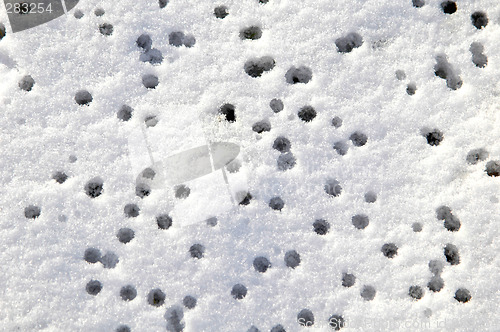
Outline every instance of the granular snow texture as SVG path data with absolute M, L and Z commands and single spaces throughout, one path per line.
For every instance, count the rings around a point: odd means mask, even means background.
M 0 290 L 0 331 L 300 331 L 311 325 L 319 331 L 498 331 L 500 292 L 500 143 L 500 3 L 495 0 L 369 0 L 225 0 L 221 2 L 176 0 L 114 1 L 81 0 L 65 15 L 29 30 L 13 33 L 5 10 L 0 12 L 0 256 L 2 286 Z M 174 164 L 174 157 L 199 146 L 201 158 L 214 164 L 207 151 L 215 141 L 238 144 L 240 154 L 223 169 L 175 184 L 174 179 L 191 164 Z

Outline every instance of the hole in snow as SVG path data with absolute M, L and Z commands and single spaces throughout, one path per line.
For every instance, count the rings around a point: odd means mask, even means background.
M 466 157 L 466 162 L 472 165 L 474 165 L 481 161 L 485 161 L 489 154 L 486 150 L 482 148 L 477 148 L 479 149 L 473 149 L 469 151 Z
M 100 33 L 106 36 L 110 36 L 113 32 L 114 29 L 112 25 L 108 23 L 104 23 L 100 25 L 99 28 Z
M 396 256 L 397 254 L 398 247 L 393 243 L 387 243 L 382 246 L 381 250 L 385 257 L 386 256 L 388 258 L 392 258 Z
M 197 299 L 195 297 L 188 295 L 183 298 L 183 304 L 187 309 L 191 309 L 195 308 L 197 303 Z
M 98 178 L 94 178 L 87 182 L 85 186 L 84 185 L 84 189 L 87 195 L 91 198 L 95 198 L 101 195 L 103 191 L 103 183 L 102 179 L 97 177 Z
M 120 325 L 120 327 L 119 325 L 115 331 L 116 332 L 131 332 L 131 330 L 129 326 L 125 325 Z
M 88 91 L 84 90 L 79 90 L 75 95 L 75 102 L 79 105 L 88 105 L 92 102 L 93 98 L 91 94 Z
M 143 198 L 151 194 L 151 190 L 150 186 L 144 183 L 139 183 L 138 185 L 137 183 L 135 190 L 136 194 L 138 197 Z
M 335 43 L 337 47 L 339 53 L 347 53 L 351 52 L 354 48 L 358 48 L 363 44 L 363 40 L 361 36 L 357 33 L 355 32 L 351 32 L 346 35 L 346 36 L 336 39 Z
M 342 286 L 345 287 L 352 287 L 355 283 L 356 277 L 353 275 L 355 274 L 343 273 L 342 278 Z
M 282 111 L 284 109 L 284 105 L 282 100 L 280 99 L 274 98 L 276 99 L 272 99 L 269 104 L 270 108 L 272 109 L 274 113 L 278 113 Z
M 331 125 L 335 127 L 336 128 L 338 128 L 342 126 L 343 122 L 343 121 L 340 117 L 336 116 L 331 120 Z
M 120 242 L 125 244 L 130 242 L 135 236 L 135 232 L 132 229 L 128 228 L 121 228 L 117 233 L 117 237 Z
M 231 291 L 231 295 L 234 296 L 232 297 L 238 300 L 242 299 L 246 296 L 247 292 L 247 288 L 243 285 L 241 284 L 237 284 L 235 285 L 234 285 Z
M 241 39 L 246 39 L 255 40 L 260 39 L 262 35 L 262 31 L 260 27 L 258 26 L 251 26 L 241 30 L 239 35 Z
M 179 199 L 183 199 L 187 198 L 190 194 L 191 191 L 189 187 L 183 184 L 175 186 L 174 190 L 175 192 L 175 197 Z
M 338 331 L 345 326 L 345 321 L 343 317 L 343 316 L 335 314 L 336 315 L 332 315 L 329 319 L 328 322 L 330 326 L 333 330 Z
M 174 31 L 169 34 L 169 44 L 176 47 L 179 47 L 183 45 L 189 48 L 194 46 L 196 42 L 195 36 L 191 35 L 185 35 L 183 32 L 179 31 Z
M 162 214 L 156 217 L 157 224 L 159 229 L 163 229 L 165 230 L 171 227 L 172 225 L 173 220 L 172 219 L 168 214 Z
M 272 57 L 268 56 L 262 56 L 264 57 L 251 59 L 247 61 L 244 65 L 244 71 L 250 76 L 254 78 L 260 77 L 263 73 L 272 70 L 275 66 L 275 61 Z
M 294 269 L 295 268 L 300 265 L 301 260 L 300 255 L 294 250 L 290 250 L 285 253 L 284 259 L 286 266 Z
M 228 12 L 228 8 L 225 6 L 219 6 L 214 9 L 214 14 L 216 18 L 221 19 L 225 18 L 229 13 Z
M 140 209 L 136 204 L 132 203 L 131 203 L 124 206 L 124 215 L 125 213 L 126 217 L 132 218 L 130 217 L 136 217 L 139 215 Z
M 368 138 L 364 133 L 357 131 L 353 133 L 352 133 L 349 138 L 352 142 L 354 146 L 359 147 L 365 145 L 367 142 Z
M 102 284 L 100 281 L 96 280 L 92 280 L 87 283 L 86 288 L 87 293 L 94 296 L 98 294 L 102 289 Z
M 277 160 L 277 166 L 279 170 L 284 171 L 291 169 L 296 165 L 296 159 L 294 155 L 290 152 L 288 152 L 280 155 Z
M 20 80 L 18 84 L 19 88 L 25 91 L 31 91 L 35 83 L 34 79 L 30 75 L 26 75 Z
M 158 77 L 152 74 L 145 74 L 147 75 L 143 75 L 142 80 L 143 85 L 148 89 L 154 89 L 158 86 L 159 82 L 159 81 Z
M 367 301 L 369 301 L 373 300 L 376 294 L 376 291 L 374 287 L 370 285 L 364 285 L 360 294 L 363 299 Z
M 412 224 L 412 230 L 415 232 L 421 232 L 423 228 L 421 223 L 416 222 Z
M 488 176 L 495 177 L 500 176 L 500 160 L 492 160 L 487 162 L 485 172 L 486 172 Z
M 309 122 L 313 120 L 316 117 L 317 113 L 313 107 L 309 106 L 305 106 L 301 108 L 298 113 L 298 117 L 303 121 L 305 122 Z
M 103 265 L 104 268 L 106 268 L 110 269 L 115 268 L 119 261 L 119 259 L 117 255 L 113 252 L 111 251 L 107 251 L 106 254 L 101 257 L 100 261 Z
M 406 91 L 408 95 L 414 95 L 416 92 L 417 88 L 415 83 L 414 82 L 410 82 L 407 86 L 407 87 Z
M 373 203 L 376 202 L 377 198 L 377 194 L 376 193 L 372 191 L 367 191 L 364 196 L 365 202 L 369 203 Z
M 449 243 L 449 244 L 446 245 L 444 249 L 444 254 L 446 258 L 447 262 L 448 262 L 452 265 L 458 265 L 460 262 L 460 258 L 459 254 L 458 249 L 455 245 Z
M 441 7 L 444 13 L 447 14 L 452 14 L 456 12 L 457 10 L 457 6 L 455 2 L 453 1 L 444 1 L 441 3 Z
M 194 244 L 190 247 L 189 251 L 192 258 L 195 258 L 200 259 L 204 256 L 205 248 L 203 245 L 199 244 Z
M 235 106 L 231 104 L 225 103 L 227 104 L 222 105 L 219 110 L 219 114 L 221 114 L 225 116 L 225 120 L 229 122 L 235 122 L 236 120 L 235 110 Z
M 170 332 L 180 332 L 184 331 L 185 325 L 186 324 L 182 321 L 183 319 L 183 310 L 181 307 L 177 306 L 171 306 L 166 312 L 164 316 L 167 321 L 167 323 L 166 330 Z
M 286 81 L 288 84 L 307 83 L 312 79 L 312 72 L 310 68 L 303 66 L 301 66 L 297 67 L 293 66 L 286 72 L 285 77 Z
M 268 132 L 271 130 L 271 125 L 268 120 L 264 120 L 257 122 L 252 126 L 252 130 L 255 132 L 259 133 Z
M 148 293 L 147 300 L 150 305 L 158 307 L 164 304 L 166 296 L 160 289 L 157 288 L 152 290 Z
M 257 272 L 264 273 L 268 270 L 267 269 L 271 267 L 271 263 L 270 262 L 266 257 L 261 256 L 254 258 L 253 265 L 254 267 Z
M 415 285 L 414 286 L 410 286 L 409 291 L 408 293 L 410 297 L 416 300 L 417 300 L 421 299 L 424 295 L 424 291 L 421 286 Z
M 329 195 L 335 197 L 339 196 L 341 194 L 342 190 L 342 188 L 337 180 L 331 179 L 327 181 L 324 187 L 325 192 Z
M 75 9 L 74 16 L 77 19 L 81 19 L 84 15 L 82 11 L 78 9 L 76 11 Z
M 487 26 L 488 22 L 489 21 L 487 16 L 486 13 L 478 11 L 476 12 L 475 12 L 471 15 L 471 19 L 472 25 L 478 29 L 481 29 Z
M 137 291 L 135 287 L 131 285 L 125 285 L 127 286 L 123 286 L 120 291 L 120 297 L 121 297 L 123 301 L 131 301 L 136 298 L 137 294 Z
M 412 0 L 412 3 L 414 7 L 419 8 L 423 7 L 425 5 L 425 1 L 423 0 Z
M 152 39 L 149 35 L 144 33 L 138 37 L 136 41 L 136 45 L 141 48 L 145 51 L 148 51 L 152 46 Z
M 447 85 L 449 89 L 455 90 L 459 89 L 463 83 L 460 77 L 455 70 L 448 61 L 446 55 L 443 54 L 436 56 L 436 64 L 434 67 L 435 75 L 441 78 L 446 80 Z
M 352 217 L 352 224 L 358 229 L 363 229 L 367 227 L 369 223 L 369 218 L 367 215 L 361 214 L 357 214 Z
M 426 138 L 428 144 L 432 146 L 437 146 L 441 143 L 444 138 L 443 134 L 440 130 L 436 129 L 432 129 L 424 128 L 421 131 L 422 135 Z
M 330 228 L 330 225 L 326 220 L 322 219 L 317 219 L 313 224 L 313 228 L 315 232 L 319 235 L 323 235 L 327 234 Z
M 131 119 L 133 110 L 130 106 L 126 105 L 122 105 L 122 106 L 117 113 L 117 118 L 123 121 L 127 121 Z
M 41 208 L 37 206 L 32 205 L 28 205 L 24 210 L 24 214 L 26 218 L 30 219 L 34 219 L 39 217 L 41 213 Z
M 484 51 L 484 47 L 481 43 L 477 42 L 473 42 L 470 47 L 469 49 L 472 55 L 472 61 L 475 65 L 475 66 L 479 68 L 483 68 L 487 65 L 488 61 L 487 56 L 483 53 Z
M 338 154 L 342 156 L 346 154 L 347 154 L 348 150 L 348 146 L 346 142 L 342 141 L 339 141 L 334 143 L 333 148 Z
M 165 8 L 167 5 L 169 1 L 170 0 L 159 0 L 159 7 L 161 8 Z
M 84 260 L 88 262 L 93 264 L 98 262 L 101 258 L 101 253 L 99 249 L 95 248 L 91 247 L 93 248 L 87 248 L 84 253 Z
M 105 10 L 102 8 L 97 8 L 94 10 L 94 14 L 99 17 L 103 16 L 105 14 Z
M 300 325 L 308 327 L 314 325 L 314 316 L 311 310 L 307 309 L 303 309 L 298 313 L 297 318 L 297 319 Z
M 436 275 L 437 276 L 433 276 L 430 281 L 429 281 L 427 286 L 429 289 L 430 290 L 434 292 L 439 292 L 444 286 L 444 281 L 440 276 Z
M 468 302 L 471 298 L 471 294 L 470 291 L 464 288 L 459 288 L 455 293 L 455 294 L 454 298 L 458 301 L 464 303 Z
M 269 207 L 273 209 L 273 210 L 277 210 L 281 211 L 283 208 L 285 204 L 283 200 L 279 197 L 274 197 L 270 199 L 269 203 Z
M 282 153 L 289 152 L 291 148 L 291 143 L 287 138 L 283 136 L 280 136 L 275 139 L 275 140 L 272 147 Z

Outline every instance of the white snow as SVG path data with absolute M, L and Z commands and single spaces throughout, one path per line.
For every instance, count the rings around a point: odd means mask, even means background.
M 171 308 L 182 308 L 184 331 L 247 331 L 252 325 L 265 332 L 280 324 L 288 331 L 303 331 L 296 316 L 303 308 L 313 311 L 315 322 L 308 330 L 329 331 L 328 319 L 335 314 L 345 318 L 345 331 L 497 331 L 499 324 L 500 177 L 486 175 L 486 162 L 500 159 L 500 3 L 493 0 L 457 0 L 458 12 L 448 15 L 441 12 L 441 0 L 426 0 L 423 8 L 413 8 L 411 0 L 311 0 L 307 1 L 273 0 L 261 5 L 258 0 L 193 1 L 172 0 L 161 10 L 157 1 L 108 1 L 82 0 L 68 14 L 43 25 L 17 33 L 11 32 L 5 10 L 0 11 L 0 21 L 8 28 L 0 46 L 0 331 L 114 331 L 123 323 L 133 331 L 165 331 Z M 137 172 L 148 155 L 139 141 L 141 126 L 146 130 L 157 159 L 212 142 L 230 142 L 240 145 L 239 172 L 227 172 L 229 189 L 221 170 L 187 183 L 192 192 L 186 200 L 176 199 L 172 187 L 153 188 L 150 195 L 142 199 L 135 195 Z M 165 58 L 159 66 L 139 61 L 142 53 L 135 40 L 145 32 Z M 464 85 L 453 91 L 435 73 L 436 57 L 443 54 Z M 276 163 L 281 153 L 271 147 L 278 136 L 289 138 L 296 166 L 281 172 Z M 115 269 L 84 261 L 84 251 L 91 246 L 120 257 Z M 266 56 L 274 58 L 275 67 L 254 79 L 244 72 L 246 61 Z M 444 289 L 434 293 L 426 287 L 432 275 L 427 264 L 432 260 L 444 262 Z M 436 217 L 436 208 L 447 205 L 462 224 L 457 232 L 448 231 Z M 284 74 L 293 66 L 311 68 L 312 78 L 308 84 L 287 84 Z M 337 53 L 336 40 L 352 32 L 360 33 L 364 44 L 348 53 Z M 475 67 L 469 47 L 474 41 L 482 43 L 489 63 L 483 68 Z M 176 30 L 195 37 L 194 47 L 169 45 L 169 34 Z M 92 199 L 84 192 L 85 183 L 96 177 L 103 179 L 103 193 Z M 460 264 L 450 266 L 442 251 L 449 242 L 459 247 Z M 429 145 L 421 132 L 422 128 L 439 129 L 445 138 L 436 146 Z M 477 10 L 487 13 L 489 24 L 479 31 L 472 25 L 470 15 Z M 167 295 L 163 306 L 148 305 L 147 294 L 157 287 Z M 488 150 L 488 157 L 474 165 L 466 163 L 468 151 L 479 148 Z M 254 25 L 262 28 L 261 39 L 241 40 L 240 30 Z M 228 122 L 217 112 L 224 103 L 235 105 L 236 122 Z M 74 99 L 77 90 L 89 90 L 93 99 L 89 106 L 79 106 Z M 326 194 L 324 187 L 328 180 L 338 180 L 343 192 L 335 198 Z M 254 270 L 253 260 L 260 255 L 268 258 L 272 265 L 264 274 Z M 313 121 L 303 122 L 296 113 L 307 104 L 318 112 Z M 137 289 L 137 298 L 127 303 L 120 296 L 121 287 L 131 284 Z M 302 262 L 294 269 L 285 266 L 284 255 L 296 249 Z M 326 219 L 331 226 L 325 236 L 314 233 L 312 223 L 317 219 Z M 367 214 L 370 224 L 364 229 L 355 229 L 350 218 L 357 214 Z M 158 229 L 156 216 L 170 212 L 174 222 L 169 229 Z M 134 229 L 135 237 L 125 245 L 115 235 L 123 227 Z M 357 130 L 369 137 L 365 146 L 355 146 L 348 137 Z M 249 290 L 241 301 L 230 296 L 233 285 L 241 283 Z M 116 115 L 123 104 L 133 107 L 132 119 L 124 123 Z M 145 89 L 141 78 L 150 73 L 159 78 L 157 89 Z M 104 287 L 96 296 L 88 294 L 85 287 L 90 280 L 99 280 Z M 127 219 L 123 209 L 129 202 L 139 205 L 140 216 Z M 31 91 L 22 91 L 17 84 L 27 74 L 36 81 Z M 191 258 L 189 248 L 198 242 L 206 248 L 202 259 Z M 380 250 L 386 242 L 398 246 L 397 256 L 389 259 Z M 271 124 L 271 131 L 258 134 L 251 129 L 254 123 L 264 120 Z M 408 295 L 409 286 L 420 285 L 425 295 L 417 302 Z M 459 288 L 470 290 L 471 300 L 462 304 L 453 297 Z M 42 208 L 39 218 L 26 219 L 24 211 L 30 204 Z M 376 289 L 374 300 L 366 302 L 360 294 L 365 284 Z M 269 208 L 269 200 L 279 195 L 286 204 L 280 212 Z M 353 273 L 357 280 L 350 289 L 342 286 L 342 273 Z M 268 104 L 276 97 L 284 102 L 284 110 L 275 114 Z M 214 16 L 215 6 L 226 5 L 230 14 L 222 20 Z M 181 301 L 189 294 L 198 300 L 195 309 L 186 309 Z M 98 32 L 100 23 L 113 24 L 113 34 L 107 37 Z M 231 196 L 238 201 L 248 190 L 252 197 L 248 205 L 232 204 Z M 144 118 L 154 114 L 159 121 L 155 127 L 145 128 Z M 341 140 L 349 149 L 343 157 L 332 146 Z M 57 170 L 69 177 L 62 185 L 51 178 Z M 365 202 L 365 193 L 372 191 L 378 196 L 374 203 Z M 405 90 L 410 82 L 416 84 L 416 93 L 410 97 Z M 330 124 L 336 115 L 344 121 L 338 129 Z M 217 216 L 217 225 L 211 228 L 204 219 Z M 412 230 L 415 221 L 424 225 L 421 233 Z M 397 80 L 396 70 L 404 70 L 406 78 Z M 81 20 L 74 17 L 75 9 L 85 13 Z M 106 11 L 101 17 L 94 14 L 97 7 Z

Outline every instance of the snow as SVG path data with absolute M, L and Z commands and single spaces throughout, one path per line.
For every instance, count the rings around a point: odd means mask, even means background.
M 315 321 L 310 330 L 329 331 L 328 319 L 345 320 L 345 331 L 496 331 L 500 322 L 496 306 L 499 301 L 500 247 L 500 179 L 497 175 L 500 156 L 499 64 L 500 6 L 496 0 L 459 0 L 455 14 L 444 14 L 439 0 L 427 0 L 418 9 L 415 0 L 348 0 L 328 1 L 254 0 L 214 2 L 170 0 L 162 9 L 158 1 L 87 1 L 81 1 L 66 14 L 29 30 L 13 33 L 5 11 L 0 11 L 0 22 L 6 26 L 6 36 L 0 40 L 0 195 L 0 329 L 8 331 L 114 331 L 124 324 L 132 331 L 225 331 L 269 330 L 281 324 L 286 331 L 303 331 L 300 322 Z M 135 194 L 141 170 L 172 155 L 216 142 L 229 142 L 240 146 L 239 156 L 225 168 L 185 183 L 190 190 L 188 198 L 177 198 L 172 186 L 150 183 L 151 193 L 142 198 Z M 151 64 L 136 40 L 145 33 L 151 40 Z M 478 11 L 486 13 L 489 23 L 478 30 L 470 16 Z M 86 184 L 102 180 L 102 193 L 94 198 L 87 195 Z M 153 307 L 148 299 L 155 288 L 165 293 L 164 303 Z M 224 104 L 234 105 L 236 120 L 230 123 L 219 110 Z M 102 255 L 94 264 L 83 260 L 87 248 L 97 248 Z M 459 263 L 452 265 L 444 255 L 445 247 L 458 249 Z M 123 301 L 120 291 L 131 284 L 138 294 L 131 301 Z M 437 293 L 427 287 L 432 277 L 442 277 L 445 286 Z M 172 217 L 172 227 L 159 229 L 156 218 L 164 213 Z M 263 273 L 253 266 L 258 256 L 271 264 Z M 134 238 L 122 244 L 117 233 L 132 229 Z M 124 207 L 135 203 L 139 208 L 138 216 L 126 216 Z M 420 286 L 424 293 L 420 300 L 409 296 L 411 286 Z M 251 26 L 262 29 L 248 40 L 240 36 Z M 143 77 L 158 77 L 157 87 L 145 88 Z M 271 129 L 258 133 L 251 128 L 263 120 Z M 280 136 L 289 142 L 286 149 L 272 148 Z M 355 275 L 352 287 L 342 286 L 345 274 Z M 447 206 L 452 216 L 438 218 L 437 209 Z M 284 206 L 274 210 L 269 202 L 279 196 Z M 329 224 L 317 233 L 313 224 L 320 219 Z M 213 11 L 220 6 L 227 7 L 227 17 L 219 9 L 218 19 Z M 247 74 L 247 62 L 260 76 Z M 119 112 L 125 107 L 132 115 L 130 119 Z M 398 248 L 385 256 L 382 247 Z M 179 36 L 180 43 L 171 43 L 171 36 Z M 247 205 L 238 204 L 249 193 Z

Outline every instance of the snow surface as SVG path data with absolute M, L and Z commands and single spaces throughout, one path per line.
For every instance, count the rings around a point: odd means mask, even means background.
M 5 11 L 0 11 L 0 20 L 8 29 L 0 45 L 0 331 L 114 331 L 124 324 L 132 331 L 247 331 L 252 326 L 266 332 L 281 324 L 286 331 L 329 331 L 328 321 L 333 314 L 345 320 L 345 331 L 498 331 L 499 327 L 500 276 L 500 177 L 486 174 L 486 164 L 500 160 L 500 43 L 500 4 L 495 0 L 458 0 L 456 13 L 444 14 L 439 0 L 336 0 L 202 1 L 170 0 L 162 9 L 157 1 L 82 1 L 66 15 L 41 26 L 12 34 Z M 150 196 L 137 197 L 135 165 L 147 154 L 141 148 L 140 129 L 148 130 L 150 146 L 160 158 L 211 142 L 224 141 L 238 144 L 242 152 L 227 168 L 228 188 L 221 170 L 186 184 L 192 191 L 186 199 L 176 198 L 171 187 L 152 187 Z M 85 185 L 94 178 L 102 181 L 102 193 L 93 199 L 86 194 Z M 235 122 L 228 122 L 217 110 L 227 102 L 235 106 Z M 458 248 L 459 264 L 448 263 L 443 250 L 450 243 Z M 470 20 L 475 11 L 487 13 L 488 25 L 478 30 Z M 98 248 L 104 257 L 92 264 L 83 260 L 87 248 Z M 281 153 L 272 146 L 279 135 L 290 140 L 290 152 Z M 249 59 L 262 68 L 261 77 L 250 77 L 243 68 Z M 262 37 L 243 40 L 241 31 L 253 26 L 261 27 Z M 173 222 L 167 230 L 158 228 L 156 217 L 170 212 Z M 152 39 L 151 51 L 137 47 L 136 39 L 146 32 Z M 88 106 L 76 104 L 75 95 L 84 89 L 93 97 Z M 476 54 L 480 49 L 487 58 L 487 65 L 479 68 L 473 61 L 471 43 Z M 122 121 L 116 115 L 124 104 L 134 109 L 130 121 Z M 263 256 L 271 263 L 265 272 L 257 272 L 253 259 Z M 127 243 L 120 242 L 117 233 L 124 228 L 133 229 L 134 237 Z M 136 289 L 137 297 L 124 302 L 121 293 L 127 284 Z M 427 288 L 431 278 L 442 278 L 444 287 L 436 293 Z M 144 75 L 155 75 L 159 82 L 154 90 L 143 86 Z M 436 129 L 442 136 L 438 144 L 430 145 L 424 135 Z M 309 105 L 317 114 L 306 123 L 298 113 Z M 437 62 L 445 59 L 446 80 L 435 75 Z M 259 134 L 251 129 L 259 120 L 270 124 L 270 129 Z M 126 217 L 125 205 L 138 204 L 139 216 Z M 292 84 L 294 75 L 304 77 L 309 69 L 313 76 L 307 83 Z M 420 286 L 424 295 L 418 300 L 409 296 L 411 286 Z M 214 8 L 225 5 L 229 14 L 221 19 L 214 16 Z M 283 100 L 284 110 L 276 112 L 269 105 L 274 98 Z M 283 209 L 272 209 L 268 203 L 277 196 L 284 201 Z M 164 301 L 154 302 L 153 289 L 160 289 L 165 295 Z M 343 286 L 344 274 L 354 274 L 353 286 Z M 336 41 L 351 47 L 351 52 L 338 52 Z M 473 149 L 485 149 L 480 158 L 467 157 Z M 158 123 L 145 128 L 144 120 L 155 115 Z M 458 302 L 455 297 L 462 298 L 466 288 L 471 296 L 467 303 Z M 437 209 L 443 205 L 452 210 L 438 218 Z M 355 132 L 366 135 L 366 145 L 359 139 L 350 139 Z M 247 205 L 238 205 L 248 191 L 252 197 Z M 171 46 L 170 35 L 175 32 L 178 39 L 179 46 Z M 299 320 L 312 320 L 313 327 L 300 327 Z M 460 229 L 449 231 L 444 223 L 455 225 L 458 218 Z M 288 161 L 283 171 L 279 169 L 277 159 Z M 306 69 L 287 74 L 292 67 Z M 35 82 L 29 87 L 28 74 Z

